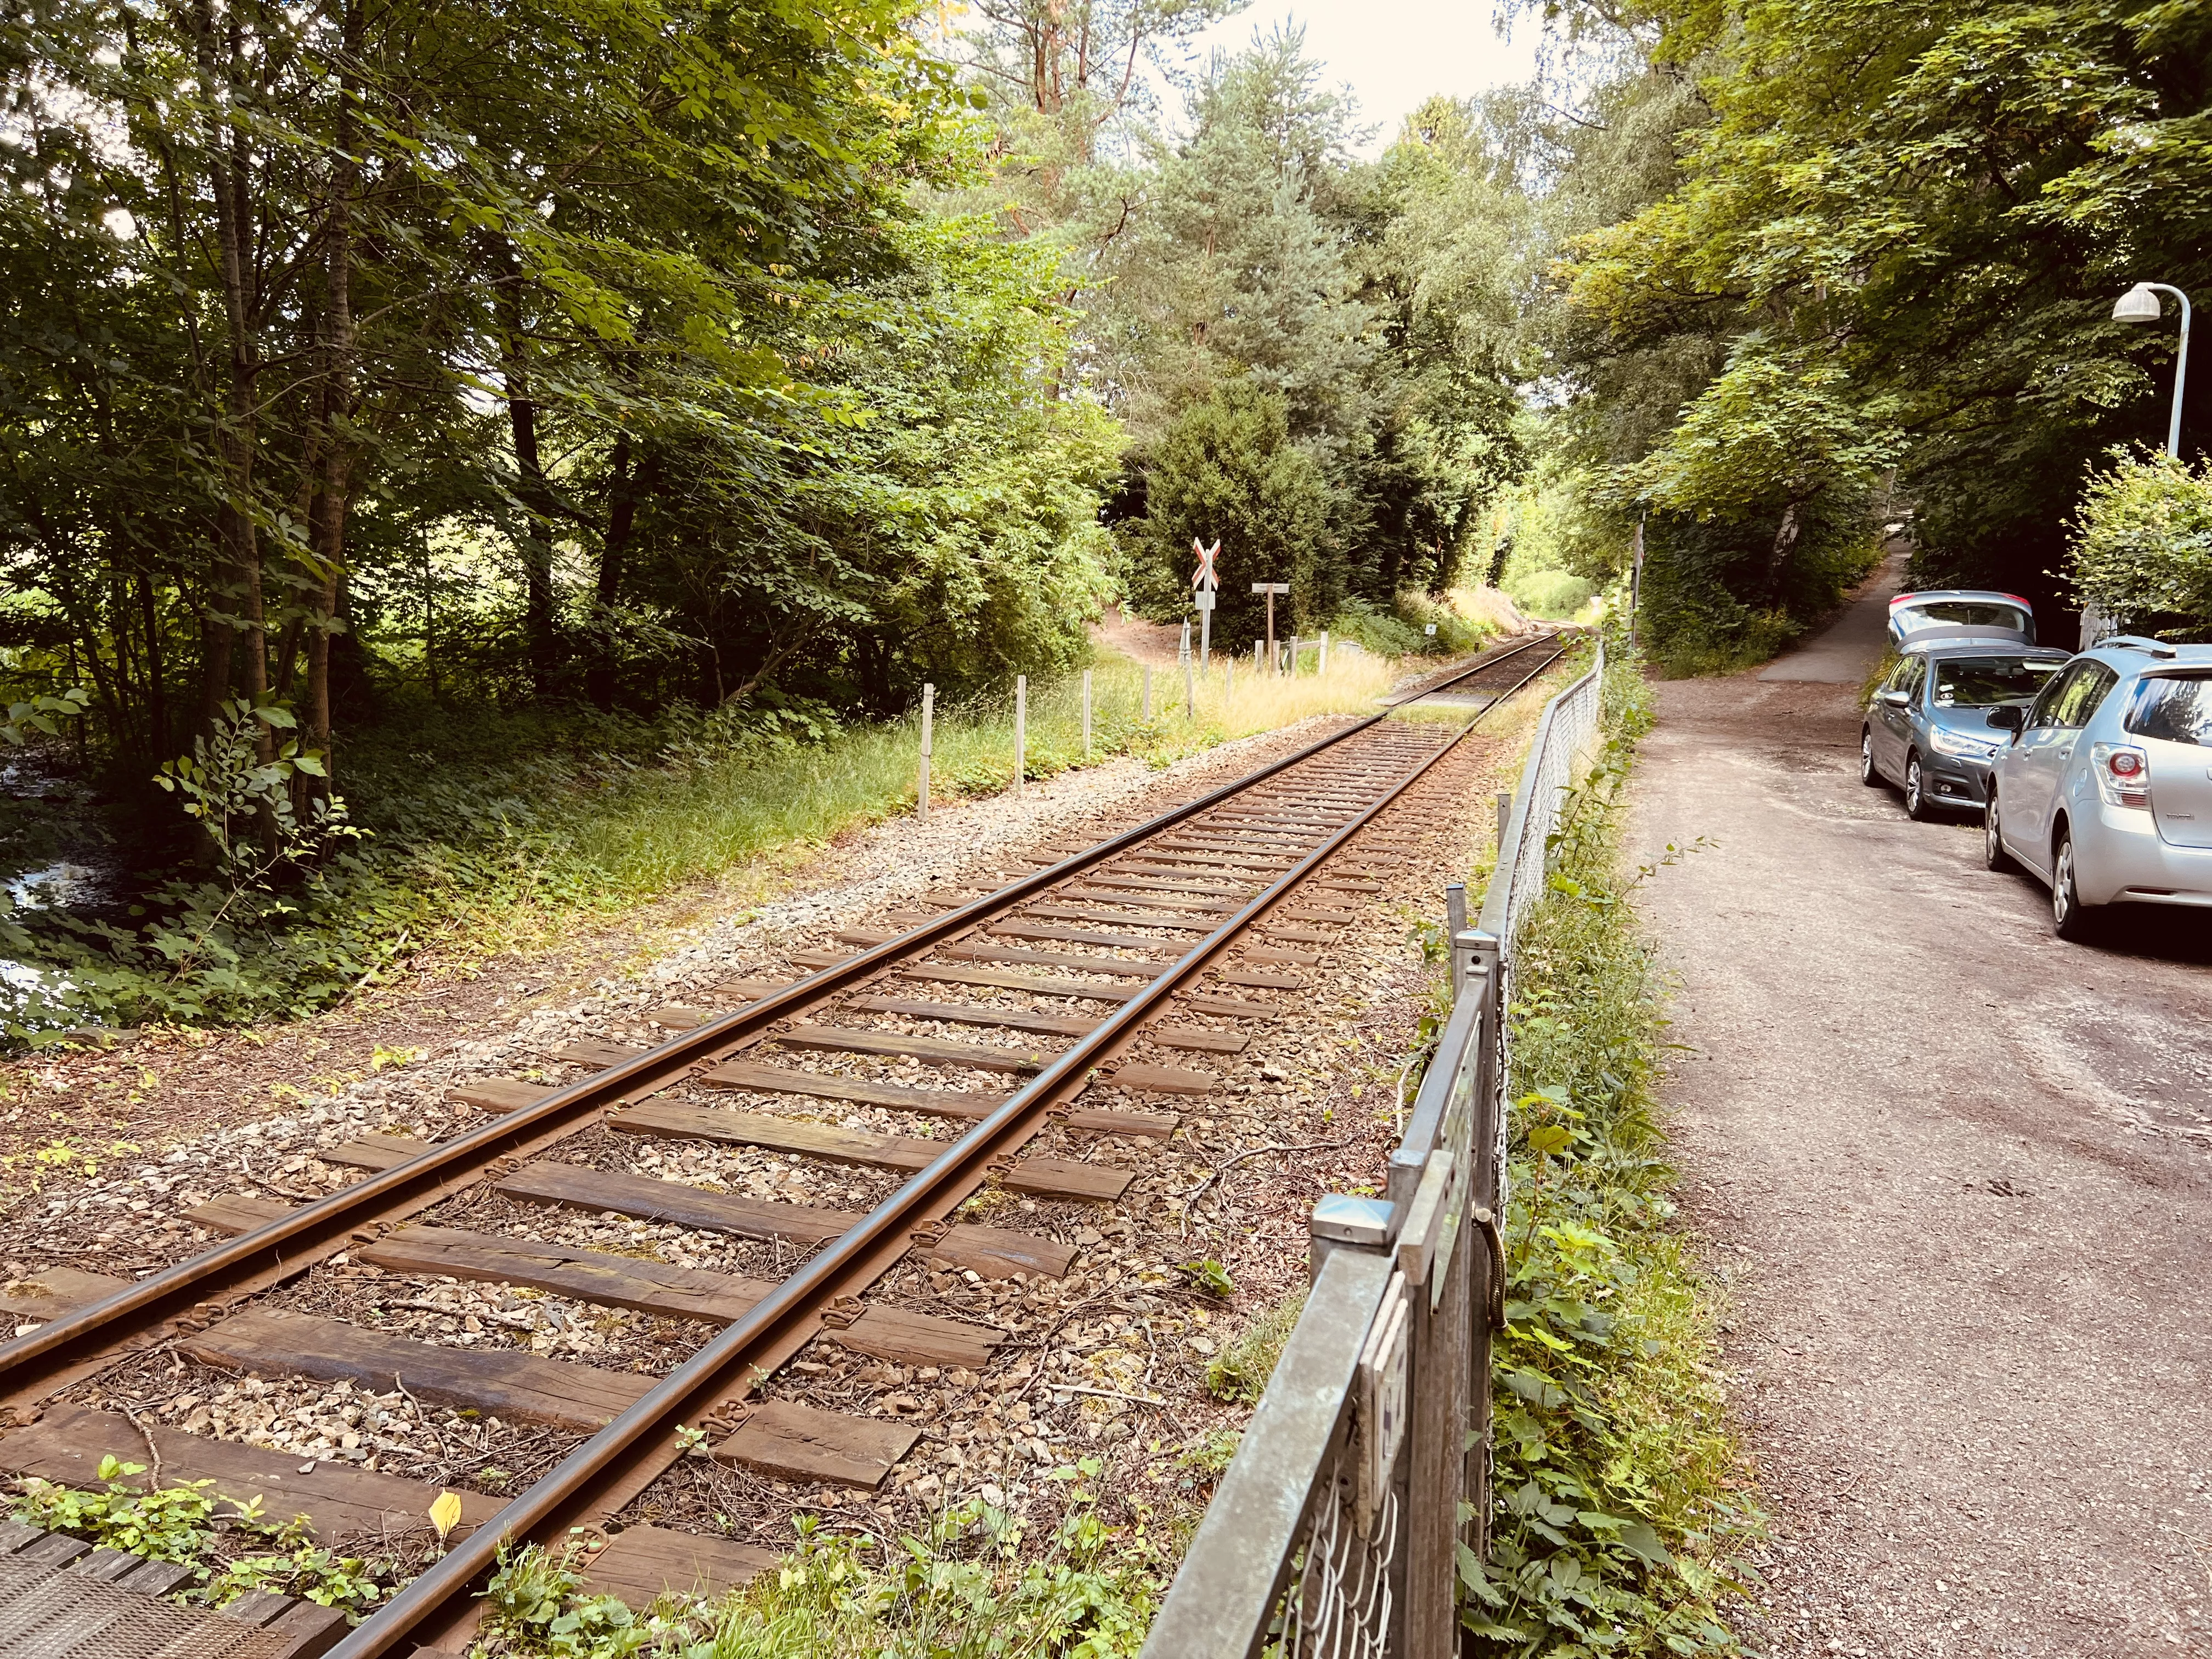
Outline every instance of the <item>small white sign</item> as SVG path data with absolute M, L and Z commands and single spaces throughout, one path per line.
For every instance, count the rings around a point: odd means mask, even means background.
M 1216 608 L 1216 592 L 1201 588 L 1194 594 L 1193 601 L 1194 608 L 1200 611 L 1211 611 Z
M 1424 632 L 1427 636 L 1434 636 L 1437 631 L 1437 624 L 1431 623 L 1425 626 Z

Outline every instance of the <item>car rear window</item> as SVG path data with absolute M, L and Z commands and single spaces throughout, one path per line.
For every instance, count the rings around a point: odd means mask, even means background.
M 1937 707 L 1985 707 L 2032 699 L 2063 661 L 2036 661 L 1992 657 L 1947 659 L 1937 662 L 1935 701 Z
M 1905 607 L 1909 617 L 1936 623 L 1961 626 L 1991 627 L 2010 630 L 2022 630 L 2027 623 L 2025 616 L 2018 608 L 2000 604 L 1962 601 L 1937 601 Z
M 2124 727 L 2131 735 L 2212 748 L 2212 677 L 2149 677 L 2138 681 L 2124 717 Z

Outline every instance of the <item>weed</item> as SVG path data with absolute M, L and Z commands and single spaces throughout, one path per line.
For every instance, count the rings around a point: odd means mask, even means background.
M 1665 1024 L 1648 948 L 1625 896 L 1633 885 L 1620 859 L 1617 807 L 1645 711 L 1635 660 L 1615 659 L 1606 690 L 1612 742 L 1591 778 L 1570 795 L 1555 841 L 1559 874 L 1520 937 L 1513 1009 L 1507 1325 L 1494 1352 L 1496 1510 L 1489 1559 L 1463 1556 L 1464 1621 L 1489 1653 L 1522 1659 L 1615 1651 L 1717 1655 L 1740 1651 L 1724 1617 L 1743 1573 L 1734 1559 L 1762 1528 L 1712 1366 L 1714 1310 L 1670 1224 L 1674 1212 L 1652 1093 Z
M 1177 1264 L 1178 1270 L 1188 1277 L 1194 1285 L 1213 1295 L 1224 1298 L 1233 1295 L 1235 1287 L 1232 1278 L 1222 1263 L 1212 1257 Z
M 218 1496 L 206 1480 L 143 1492 L 126 1483 L 146 1467 L 106 1456 L 98 1465 L 99 1489 L 66 1487 L 35 1478 L 27 1480 L 14 1508 L 14 1519 L 47 1531 L 64 1533 L 106 1548 L 191 1567 L 195 1576 L 183 1596 L 195 1604 L 220 1607 L 252 1591 L 270 1591 L 340 1609 L 356 1620 L 385 1597 L 397 1577 L 396 1565 L 343 1557 L 311 1543 L 300 1521 L 276 1522 L 262 1515 L 260 1496 L 244 1502 Z
M 1206 1366 L 1206 1387 L 1215 1397 L 1229 1403 L 1254 1403 L 1259 1400 L 1304 1306 L 1307 1291 L 1300 1285 L 1259 1312 Z
M 775 1568 L 716 1602 L 670 1596 L 641 1614 L 611 1597 L 585 1595 L 572 1559 L 531 1547 L 505 1555 L 487 1590 L 486 1633 L 477 1654 L 544 1659 L 996 1659 L 1000 1656 L 1065 1656 L 1065 1659 L 1127 1659 L 1137 1653 L 1164 1590 L 1168 1557 L 1142 1514 L 1127 1528 L 1108 1527 L 1097 1513 L 1096 1459 L 1051 1472 L 1066 1490 L 1062 1514 L 1048 1535 L 1031 1540 L 1018 1519 L 978 1498 L 945 1510 L 919 1534 L 885 1543 L 824 1533 L 811 1516 L 798 1516 L 796 1548 Z

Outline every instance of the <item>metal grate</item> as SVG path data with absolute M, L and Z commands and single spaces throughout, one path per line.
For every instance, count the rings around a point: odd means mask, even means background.
M 1340 1454 L 1323 1481 L 1297 1576 L 1285 1595 L 1280 1659 L 1384 1659 L 1392 1613 L 1391 1570 L 1401 1534 L 1396 1491 L 1387 1489 L 1370 1530 L 1363 1535 L 1352 1514 L 1352 1482 Z
M 262 1631 L 217 1613 L 186 1609 L 166 1600 L 127 1590 L 74 1571 L 0 1557 L 0 1659 L 283 1659 L 292 1640 Z

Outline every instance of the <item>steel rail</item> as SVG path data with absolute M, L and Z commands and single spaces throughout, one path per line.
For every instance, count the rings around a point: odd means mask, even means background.
M 786 1015 L 872 975 L 899 958 L 927 948 L 1350 738 L 1388 717 L 1387 712 L 1368 717 L 1056 863 L 1024 877 L 614 1066 L 601 1070 L 399 1164 L 56 1318 L 31 1333 L 0 1345 L 0 1425 L 123 1352 L 216 1317 L 237 1297 L 266 1288 L 350 1243 L 362 1228 L 405 1218 L 475 1181 L 495 1159 L 534 1152 L 574 1131 L 593 1113 L 659 1091 L 716 1050 L 761 1032 Z M 1480 659 L 1441 684 L 1455 684 L 1553 639 L 1541 635 Z
M 492 1568 L 508 1539 L 559 1537 L 610 1512 L 610 1491 L 641 1489 L 637 1466 L 641 1452 L 654 1479 L 680 1455 L 677 1428 L 707 1422 L 767 1374 L 763 1354 L 822 1309 L 884 1256 L 895 1262 L 913 1249 L 917 1225 L 965 1200 L 985 1181 L 989 1164 L 1036 1132 L 1071 1084 L 1079 1086 L 1139 1032 L 1146 1018 L 1473 733 L 1484 714 L 1530 683 L 1565 653 L 1562 647 L 1471 717 L 1455 736 L 1407 769 L 1358 811 L 1144 988 L 881 1202 L 851 1229 L 823 1247 L 768 1295 L 435 1563 L 331 1651 L 327 1659 L 385 1659 L 403 1643 L 455 1633 L 472 1620 L 475 1608 L 458 1605 L 471 1583 Z

